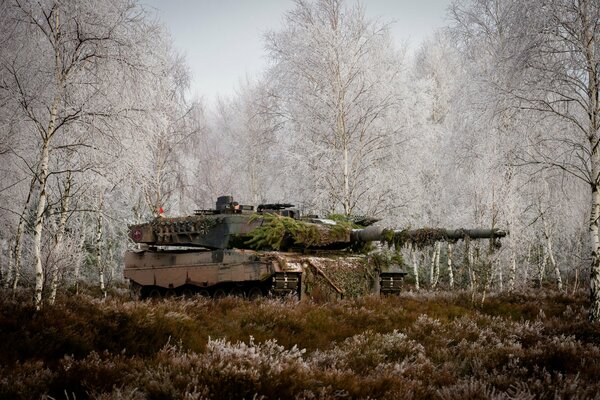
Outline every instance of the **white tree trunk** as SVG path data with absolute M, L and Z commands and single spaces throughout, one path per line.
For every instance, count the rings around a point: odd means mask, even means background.
M 24 232 L 25 218 L 25 213 L 27 209 L 27 204 L 21 214 L 15 238 L 15 243 L 13 251 L 13 257 L 12 261 L 5 284 L 5 286 L 11 285 L 10 281 L 12 280 L 12 289 L 17 289 L 20 277 L 20 267 L 22 252 L 22 241 Z
M 592 185 L 592 202 L 590 222 L 590 237 L 592 248 L 592 260 L 590 272 L 590 294 L 591 302 L 589 316 L 591 321 L 600 321 L 600 244 L 598 219 L 600 216 L 600 195 L 597 185 Z M 594 163 L 592 163 L 592 169 L 595 170 Z
M 512 249 L 511 252 L 511 263 L 509 281 L 509 291 L 513 291 L 515 287 L 516 275 L 516 255 L 514 249 Z
M 410 252 L 412 260 L 413 268 L 413 272 L 415 279 L 415 289 L 418 290 L 420 289 L 419 280 L 418 262 L 415 245 L 411 242 L 410 245 Z
M 546 248 L 543 246 L 541 246 L 541 259 L 538 265 L 538 284 L 539 288 L 542 288 L 543 282 L 545 275 L 546 267 L 548 258 L 546 252 Z
M 99 285 L 104 297 L 107 295 L 106 290 L 104 272 L 105 274 L 105 264 L 102 259 L 101 245 L 103 233 L 103 207 L 104 197 L 102 193 L 100 196 L 100 201 L 97 212 L 96 242 L 96 256 L 99 278 Z
M 24 232 L 26 216 L 30 203 L 37 178 L 34 174 L 31 180 L 28 196 L 27 196 L 19 221 L 15 238 L 15 244 L 13 250 L 12 262 L 9 266 L 9 272 L 5 283 L 5 287 L 11 286 L 11 279 L 12 281 L 12 287 L 14 291 L 18 286 L 20 275 L 20 267 L 22 251 L 22 243 Z
M 69 207 L 72 181 L 72 176 L 70 171 L 68 171 L 63 196 L 61 200 L 61 208 L 58 227 L 55 239 L 55 251 L 62 251 L 63 240 L 65 231 Z M 53 305 L 55 303 L 58 285 L 58 281 L 59 269 L 58 262 L 54 262 L 51 274 L 50 292 L 49 299 L 49 304 Z
M 436 287 L 439 280 L 440 268 L 439 262 L 440 258 L 441 245 L 438 241 L 434 245 L 433 249 L 432 260 L 433 273 L 432 282 L 432 287 L 434 288 Z
M 44 273 L 42 265 L 42 257 L 41 252 L 42 242 L 41 238 L 42 234 L 45 208 L 47 199 L 46 190 L 46 186 L 48 174 L 49 154 L 49 143 L 46 139 L 42 145 L 40 161 L 39 180 L 40 191 L 38 199 L 34 229 L 34 253 L 35 259 L 34 263 L 35 279 L 35 286 L 34 303 L 36 310 L 41 309 L 42 301 L 42 294 L 44 282 Z M 53 129 L 54 118 L 51 123 Z
M 587 113 L 589 117 L 588 139 L 590 145 L 591 161 L 591 187 L 592 195 L 590 219 L 590 237 L 592 248 L 592 259 L 590 273 L 590 303 L 589 320 L 595 322 L 600 321 L 600 244 L 598 219 L 600 218 L 600 195 L 598 188 L 600 177 L 600 153 L 598 149 L 599 142 L 600 114 L 600 108 L 599 99 L 600 87 L 597 56 L 596 51 L 599 39 L 595 35 L 595 29 L 598 23 L 597 19 L 590 15 L 591 5 L 595 3 L 583 0 L 578 3 L 580 8 L 579 12 L 582 19 L 583 41 L 585 45 L 585 52 L 588 76 L 587 83 L 587 91 L 589 100 Z
M 476 278 L 474 268 L 474 260 L 473 251 L 471 246 L 470 243 L 467 243 L 467 266 L 469 275 L 469 279 L 470 289 L 473 293 L 475 292 L 476 284 Z
M 504 285 L 503 278 L 504 280 L 503 271 L 502 265 L 499 265 L 498 270 L 498 278 L 499 290 L 502 292 L 504 289 Z
M 548 258 L 552 267 L 554 271 L 557 282 L 557 287 L 559 291 L 562 291 L 563 287 L 561 275 L 560 270 L 554 256 L 552 246 L 552 241 L 550 237 L 548 237 L 547 240 L 547 246 Z
M 84 261 L 85 257 L 81 256 L 75 261 L 74 277 L 75 291 L 78 295 L 79 284 L 80 278 L 81 265 Z M 84 254 L 85 251 L 86 229 L 84 228 L 81 233 L 81 238 L 79 243 L 78 248 L 80 254 Z
M 109 283 L 110 284 L 114 281 L 115 271 L 114 252 L 112 247 L 109 247 L 109 253 L 108 257 L 109 263 L 109 274 L 110 278 Z
M 448 242 L 447 247 L 447 262 L 449 278 L 449 285 L 450 289 L 453 289 L 454 285 L 454 280 L 452 263 L 453 251 L 453 244 Z

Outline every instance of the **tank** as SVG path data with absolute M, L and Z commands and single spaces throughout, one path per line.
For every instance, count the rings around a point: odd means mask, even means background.
M 408 241 L 423 243 L 429 241 L 471 239 L 493 239 L 505 237 L 506 232 L 496 229 L 433 229 L 393 230 L 371 225 L 379 220 L 370 218 L 328 219 L 312 215 L 302 216 L 292 204 L 263 204 L 256 207 L 237 204 L 230 195 L 217 198 L 215 209 L 196 210 L 192 216 L 166 217 L 161 215 L 147 223 L 129 226 L 129 237 L 138 247 L 125 253 L 124 277 L 129 279 L 134 296 L 143 298 L 176 295 L 198 294 L 217 298 L 232 294 L 252 298 L 269 295 L 284 295 L 301 296 L 303 275 L 308 269 L 332 286 L 340 297 L 346 293 L 327 274 L 328 265 L 344 263 L 364 265 L 377 260 L 363 255 L 366 246 L 375 241 L 385 242 L 399 246 Z M 401 290 L 401 282 L 406 274 L 398 264 L 385 262 L 385 266 L 378 265 L 372 291 L 382 294 L 394 294 Z

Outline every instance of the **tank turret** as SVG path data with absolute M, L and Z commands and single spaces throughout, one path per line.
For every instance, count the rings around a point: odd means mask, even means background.
M 285 259 L 290 253 L 329 250 L 342 250 L 351 252 L 372 241 L 383 241 L 398 246 L 408 242 L 424 244 L 439 241 L 454 241 L 462 239 L 495 239 L 504 237 L 507 233 L 498 229 L 434 229 L 430 228 L 397 230 L 374 226 L 358 227 L 372 224 L 378 220 L 368 218 L 335 220 L 320 218 L 314 215 L 303 216 L 289 203 L 262 204 L 257 207 L 237 204 L 230 195 L 217 198 L 215 209 L 196 210 L 193 215 L 181 217 L 168 217 L 160 216 L 147 223 L 129 226 L 130 240 L 139 245 L 137 250 L 127 252 L 125 256 L 125 275 L 142 294 L 163 293 L 183 287 L 187 290 L 213 296 L 237 292 L 251 297 L 258 294 L 299 292 L 302 272 L 302 262 L 295 263 Z M 402 270 L 391 273 L 382 272 L 380 284 L 382 291 L 393 293 L 399 289 L 398 283 L 405 274 Z
M 151 246 L 180 246 L 201 247 L 209 249 L 253 249 L 257 250 L 320 249 L 340 249 L 349 248 L 361 242 L 402 240 L 413 241 L 428 239 L 438 241 L 463 239 L 467 237 L 471 239 L 492 239 L 505 237 L 507 233 L 499 229 L 449 229 L 429 228 L 402 230 L 396 230 L 375 226 L 369 226 L 363 229 L 352 228 L 352 224 L 310 216 L 302 217 L 292 204 L 274 204 L 258 205 L 256 212 L 252 206 L 239 205 L 229 196 L 220 196 L 217 201 L 215 210 L 196 210 L 195 215 L 183 217 L 158 217 L 148 223 L 129 226 L 130 237 L 134 242 Z M 269 226 L 279 232 L 281 242 L 255 240 L 260 230 L 269 230 Z M 374 223 L 378 220 L 363 218 L 360 222 Z

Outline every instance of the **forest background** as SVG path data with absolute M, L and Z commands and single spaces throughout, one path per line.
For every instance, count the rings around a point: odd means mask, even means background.
M 122 255 L 128 245 L 127 225 L 149 220 L 161 207 L 171 216 L 211 207 L 218 195 L 232 194 L 239 203 L 290 202 L 309 212 L 372 215 L 390 227 L 500 227 L 511 232 L 494 254 L 474 248 L 475 267 L 467 269 L 460 260 L 470 257 L 462 248 L 455 249 L 455 271 L 439 267 L 439 253 L 445 261 L 445 246 L 404 254 L 412 264 L 410 281 L 425 287 L 469 288 L 474 291 L 509 291 L 548 284 L 570 292 L 588 284 L 592 292 L 591 319 L 600 318 L 598 218 L 600 214 L 598 133 L 600 126 L 600 5 L 594 0 L 466 0 L 454 2 L 448 11 L 449 25 L 429 37 L 413 55 L 390 38 L 388 24 L 367 18 L 360 4 L 338 0 L 298 0 L 291 5 L 279 30 L 264 34 L 268 65 L 261 74 L 248 78 L 231 98 L 222 98 L 212 107 L 187 95 L 191 79 L 183 56 L 174 48 L 166 28 L 135 0 L 90 1 L 54 1 L 2 0 L 0 9 L 0 264 L 4 288 L 35 287 L 35 304 L 54 303 L 58 292 L 85 282 L 105 288 L 122 280 Z

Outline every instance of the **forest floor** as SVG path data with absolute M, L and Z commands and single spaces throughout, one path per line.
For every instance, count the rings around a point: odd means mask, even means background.
M 488 296 L 484 303 L 472 301 L 468 292 L 405 293 L 396 297 L 367 297 L 322 303 L 267 299 L 252 302 L 238 298 L 147 301 L 130 301 L 125 293 L 115 293 L 104 300 L 89 294 L 62 296 L 56 304 L 35 312 L 26 292 L 0 294 L 0 399 L 52 398 L 57 399 L 168 399 L 387 398 L 391 399 L 428 398 L 448 399 L 507 398 L 600 398 L 600 327 L 586 322 L 587 294 L 568 295 L 546 290 Z

